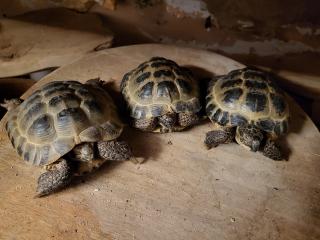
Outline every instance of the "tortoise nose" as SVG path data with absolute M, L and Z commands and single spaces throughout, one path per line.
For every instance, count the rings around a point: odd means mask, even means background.
M 255 152 L 259 150 L 260 144 L 260 140 L 256 139 L 254 139 L 252 143 L 252 147 L 251 150 Z

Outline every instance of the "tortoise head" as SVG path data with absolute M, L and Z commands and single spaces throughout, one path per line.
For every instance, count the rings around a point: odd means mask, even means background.
M 237 128 L 236 135 L 236 140 L 238 143 L 246 148 L 249 148 L 250 150 L 255 152 L 259 150 L 261 143 L 264 137 L 262 130 L 261 130 L 254 125 L 252 124 L 248 124 L 246 125 L 240 126 Z

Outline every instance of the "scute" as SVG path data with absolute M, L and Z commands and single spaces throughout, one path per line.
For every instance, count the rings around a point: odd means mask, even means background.
M 159 82 L 157 88 L 157 97 L 167 97 L 178 98 L 179 96 L 179 92 L 175 84 L 171 81 L 161 81 L 163 82 Z
M 236 103 L 239 99 L 243 93 L 243 90 L 240 88 L 234 88 L 229 90 L 228 90 L 224 92 L 224 96 L 223 101 L 224 103 L 229 104 L 231 105 Z
M 150 72 L 146 72 L 140 75 L 136 78 L 136 83 L 142 83 L 143 82 L 151 76 L 151 73 Z
M 138 89 L 138 94 L 139 98 L 144 99 L 151 99 L 152 97 L 153 90 L 154 84 L 153 82 L 149 82 L 143 86 L 139 91 Z
M 199 96 L 199 92 L 198 87 L 190 71 L 185 68 L 179 66 L 174 61 L 160 57 L 154 57 L 147 61 L 142 63 L 137 67 L 124 75 L 120 87 L 121 91 L 129 107 L 131 117 L 138 119 L 143 118 L 157 117 L 170 112 L 180 112 L 184 111 L 197 113 L 200 109 Z
M 37 144 L 47 143 L 51 141 L 56 137 L 56 132 L 54 126 L 54 121 L 52 117 L 48 114 L 44 114 L 35 119 L 31 125 L 28 129 L 26 133 L 26 135 L 30 141 L 31 141 Z
M 235 70 L 224 76 L 216 77 L 209 83 L 208 94 L 206 97 L 206 112 L 211 121 L 216 122 L 222 125 L 231 126 L 238 126 L 249 123 L 253 123 L 255 124 L 264 131 L 278 135 L 285 133 L 288 129 L 288 124 L 289 112 L 288 105 L 283 94 L 274 81 L 271 74 L 256 69 L 248 68 Z
M 243 81 L 240 79 L 230 79 L 232 80 L 225 81 L 221 86 L 221 88 L 232 87 L 238 86 L 242 84 Z
M 30 164 L 35 165 L 44 165 L 52 163 L 70 151 L 76 145 L 84 141 L 90 142 L 117 138 L 122 132 L 122 124 L 118 117 L 116 108 L 110 96 L 99 86 L 89 83 L 85 84 L 75 81 L 57 81 L 45 85 L 35 92 L 15 109 L 8 113 L 8 120 L 6 124 L 6 129 L 13 146 L 24 160 Z M 103 132 L 94 136 L 89 134 L 85 134 L 85 129 L 90 129 L 93 127 L 99 129 Z
M 265 94 L 257 92 L 248 92 L 246 96 L 246 98 L 245 103 L 248 108 L 253 112 L 260 112 L 265 110 L 267 101 L 267 96 L 266 98 Z

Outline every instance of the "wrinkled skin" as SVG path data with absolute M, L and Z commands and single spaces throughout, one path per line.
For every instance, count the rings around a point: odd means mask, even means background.
M 255 126 L 250 124 L 247 125 L 236 127 L 236 134 L 233 127 L 224 127 L 217 125 L 215 130 L 211 131 L 206 134 L 205 143 L 208 149 L 218 146 L 220 144 L 228 143 L 232 142 L 234 137 L 238 144 L 244 147 L 249 150 L 256 152 L 257 151 L 262 151 L 263 155 L 271 159 L 276 160 L 282 160 L 283 156 L 280 147 L 275 143 L 276 136 L 269 136 L 264 132 Z
M 95 149 L 95 144 L 91 143 L 85 143 L 77 145 L 70 155 L 73 156 L 72 160 L 62 158 L 47 167 L 47 171 L 40 175 L 38 182 L 37 193 L 36 197 L 40 197 L 48 195 L 61 189 L 65 187 L 70 183 L 72 178 L 76 172 L 80 172 L 84 173 L 89 172 L 101 166 L 104 162 L 108 160 L 115 161 L 122 161 L 130 159 L 132 156 L 131 150 L 129 146 L 126 142 L 122 141 L 110 141 L 104 142 L 102 141 L 97 143 L 97 156 L 94 155 Z M 98 157 L 98 160 L 94 160 L 93 157 Z
M 189 113 L 185 112 L 187 113 L 170 113 L 154 118 L 156 117 L 141 119 L 134 119 L 133 122 L 133 126 L 143 131 L 148 131 L 152 132 L 153 131 L 159 126 L 160 126 L 160 132 L 162 133 L 178 131 L 187 127 L 192 126 L 198 123 L 199 119 L 199 117 L 194 113 Z

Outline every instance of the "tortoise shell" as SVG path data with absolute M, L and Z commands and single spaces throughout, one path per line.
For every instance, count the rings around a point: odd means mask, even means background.
M 129 107 L 131 117 L 138 119 L 162 116 L 167 113 L 174 112 L 189 112 L 196 113 L 201 109 L 198 97 L 198 87 L 191 73 L 188 69 L 179 66 L 174 61 L 159 57 L 154 57 L 147 61 L 141 64 L 136 68 L 124 75 L 121 84 L 121 91 Z
M 76 81 L 61 81 L 48 83 L 35 92 L 16 108 L 8 112 L 8 120 L 6 124 L 6 129 L 13 146 L 24 160 L 30 164 L 35 165 L 47 165 L 57 160 L 70 151 L 78 144 L 85 142 L 105 141 L 117 138 L 122 133 L 122 124 L 118 117 L 116 108 L 110 96 L 101 88 L 97 85 L 89 84 L 82 84 Z
M 235 70 L 226 75 L 215 78 L 210 82 L 206 99 L 206 109 L 207 115 L 212 122 L 215 122 L 223 126 L 238 126 L 249 123 L 254 124 L 261 129 L 265 131 L 276 135 L 280 135 L 287 132 L 288 128 L 288 123 L 289 111 L 287 102 L 281 90 L 275 85 L 274 78 L 271 74 L 254 68 L 246 68 Z

